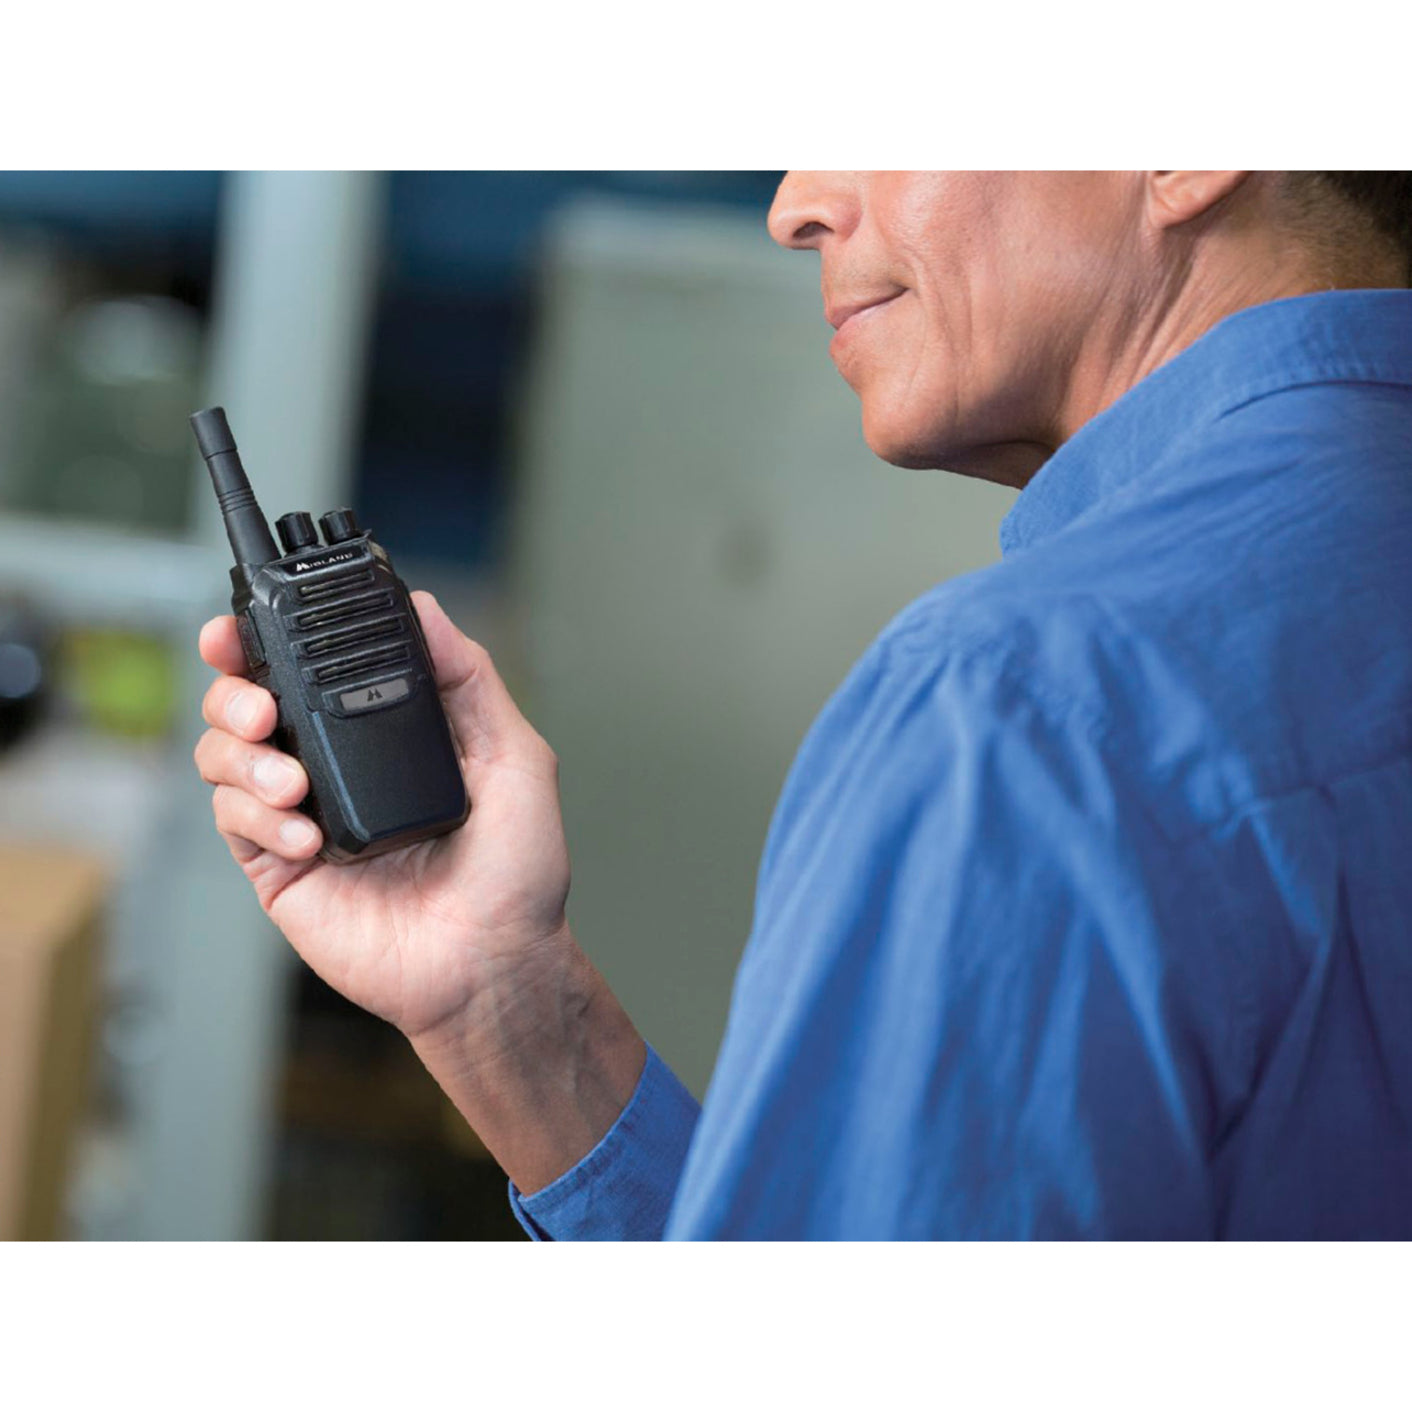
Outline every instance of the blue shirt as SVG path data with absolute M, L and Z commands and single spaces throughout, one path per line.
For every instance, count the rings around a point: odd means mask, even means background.
M 1412 1237 L 1412 291 L 1329 291 L 1260 305 L 1230 316 L 1083 427 L 1034 477 L 1003 524 L 1000 563 L 942 585 L 902 612 L 859 661 L 804 740 L 773 820 L 723 1046 L 702 1112 L 653 1051 L 630 1105 L 596 1150 L 547 1189 L 512 1201 L 530 1232 L 560 1238 Z

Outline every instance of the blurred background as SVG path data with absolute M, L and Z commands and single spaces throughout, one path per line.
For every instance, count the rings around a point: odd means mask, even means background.
M 199 624 L 228 607 L 228 550 L 186 420 L 198 406 L 225 404 L 267 516 L 351 504 L 412 586 L 432 589 L 463 629 L 489 646 L 527 715 L 558 751 L 574 877 L 570 921 L 644 1033 L 700 1097 L 708 1082 L 750 916 L 755 869 L 774 800 L 801 735 L 850 664 L 894 612 L 936 582 L 990 562 L 1012 492 L 956 477 L 884 467 L 861 442 L 856 401 L 829 364 L 816 261 L 772 247 L 763 226 L 778 172 L 243 173 L 0 172 L 0 1237 L 96 1239 L 517 1239 L 502 1175 L 394 1031 L 343 1002 L 299 964 L 263 916 L 211 824 L 209 794 L 190 761 L 209 673 L 194 653 Z

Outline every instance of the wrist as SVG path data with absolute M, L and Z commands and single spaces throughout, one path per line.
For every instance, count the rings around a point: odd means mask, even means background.
M 431 1029 L 409 1037 L 416 1053 L 520 1190 L 528 1194 L 548 1184 L 581 1160 L 607 1133 L 632 1096 L 645 1064 L 646 1046 L 610 989 L 565 928 L 527 954 L 515 969 L 479 989 L 466 1006 Z

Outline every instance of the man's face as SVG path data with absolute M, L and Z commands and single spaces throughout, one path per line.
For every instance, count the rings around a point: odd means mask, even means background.
M 1119 289 L 1142 198 L 1138 173 L 949 172 L 791 173 L 783 180 L 769 217 L 770 233 L 782 246 L 819 250 L 825 315 L 836 328 L 830 350 L 837 367 L 861 399 L 865 437 L 875 453 L 898 465 L 954 469 L 1021 484 L 1054 446 L 1070 376 L 1088 331 Z

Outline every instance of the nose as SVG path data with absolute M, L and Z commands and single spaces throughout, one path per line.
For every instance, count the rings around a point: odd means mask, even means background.
M 826 237 L 833 235 L 845 239 L 857 225 L 861 209 L 860 187 L 855 174 L 843 172 L 788 172 L 779 186 L 767 220 L 768 230 L 773 240 L 785 248 L 801 250 L 820 249 Z

